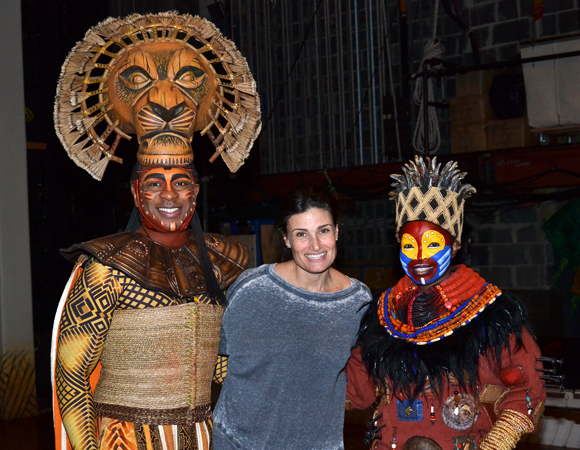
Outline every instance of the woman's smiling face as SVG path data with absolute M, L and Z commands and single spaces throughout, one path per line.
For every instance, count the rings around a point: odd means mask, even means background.
M 287 234 L 283 237 L 287 247 L 291 248 L 294 261 L 300 269 L 310 273 L 322 273 L 328 270 L 334 261 L 337 253 L 336 242 L 338 235 L 338 226 L 335 224 L 329 211 L 321 208 L 312 208 L 302 213 L 293 215 L 288 219 L 287 228 Z
M 450 266 L 452 255 L 452 239 L 448 232 L 433 223 L 422 221 L 407 222 L 399 231 L 401 238 L 400 260 L 407 275 L 417 283 L 422 285 L 433 284 L 446 274 Z

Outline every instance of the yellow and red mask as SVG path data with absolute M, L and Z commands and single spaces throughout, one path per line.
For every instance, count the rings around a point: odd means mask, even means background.
M 132 189 L 136 205 L 141 216 L 143 226 L 159 232 L 168 233 L 186 230 L 192 219 L 195 209 L 195 199 L 199 190 L 199 185 L 195 181 L 192 170 L 183 168 L 161 167 L 154 167 L 138 172 L 138 177 L 133 182 Z
M 424 285 L 433 283 L 443 276 L 449 268 L 452 257 L 452 239 L 449 233 L 433 223 L 424 221 L 414 221 L 404 224 L 400 229 L 400 260 L 404 270 L 410 278 L 418 284 Z

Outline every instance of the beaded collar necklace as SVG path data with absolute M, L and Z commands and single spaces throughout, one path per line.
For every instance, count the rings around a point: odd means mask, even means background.
M 452 334 L 455 329 L 468 323 L 478 315 L 501 294 L 501 290 L 495 286 L 486 282 L 480 275 L 462 264 L 453 268 L 450 276 L 442 282 L 430 289 L 436 289 L 440 304 L 444 305 L 443 312 L 436 318 L 423 326 L 415 327 L 411 324 L 410 315 L 411 307 L 414 299 L 418 294 L 417 285 L 407 276 L 400 280 L 396 286 L 383 293 L 378 302 L 378 313 L 380 322 L 390 335 L 396 338 L 401 338 L 419 345 L 432 343 Z M 400 319 L 401 303 L 410 305 L 406 314 L 407 324 Z

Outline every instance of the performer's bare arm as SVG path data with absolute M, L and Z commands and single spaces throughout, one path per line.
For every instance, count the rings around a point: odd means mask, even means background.
M 87 263 L 85 269 L 71 290 L 60 323 L 56 364 L 56 391 L 62 420 L 69 439 L 74 450 L 98 450 L 95 419 L 95 412 L 89 378 L 98 361 L 103 348 L 104 342 L 121 290 L 119 283 L 111 274 L 110 269 L 93 260 Z

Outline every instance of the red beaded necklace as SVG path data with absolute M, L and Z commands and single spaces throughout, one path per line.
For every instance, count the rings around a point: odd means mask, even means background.
M 420 292 L 417 285 L 407 276 L 400 280 L 394 288 L 384 293 L 379 300 L 378 310 L 380 323 L 394 336 L 409 340 L 418 344 L 425 344 L 433 342 L 453 333 L 456 328 L 467 323 L 480 313 L 488 304 L 492 303 L 501 292 L 497 287 L 487 283 L 479 274 L 463 265 L 459 265 L 453 268 L 450 276 L 430 289 L 435 289 L 439 298 L 437 303 L 445 306 L 444 313 L 430 322 L 420 327 L 413 327 L 412 322 L 412 310 L 413 302 Z M 398 317 L 396 313 L 405 304 L 406 308 L 407 323 L 403 323 Z M 385 296 L 387 301 L 385 306 Z

